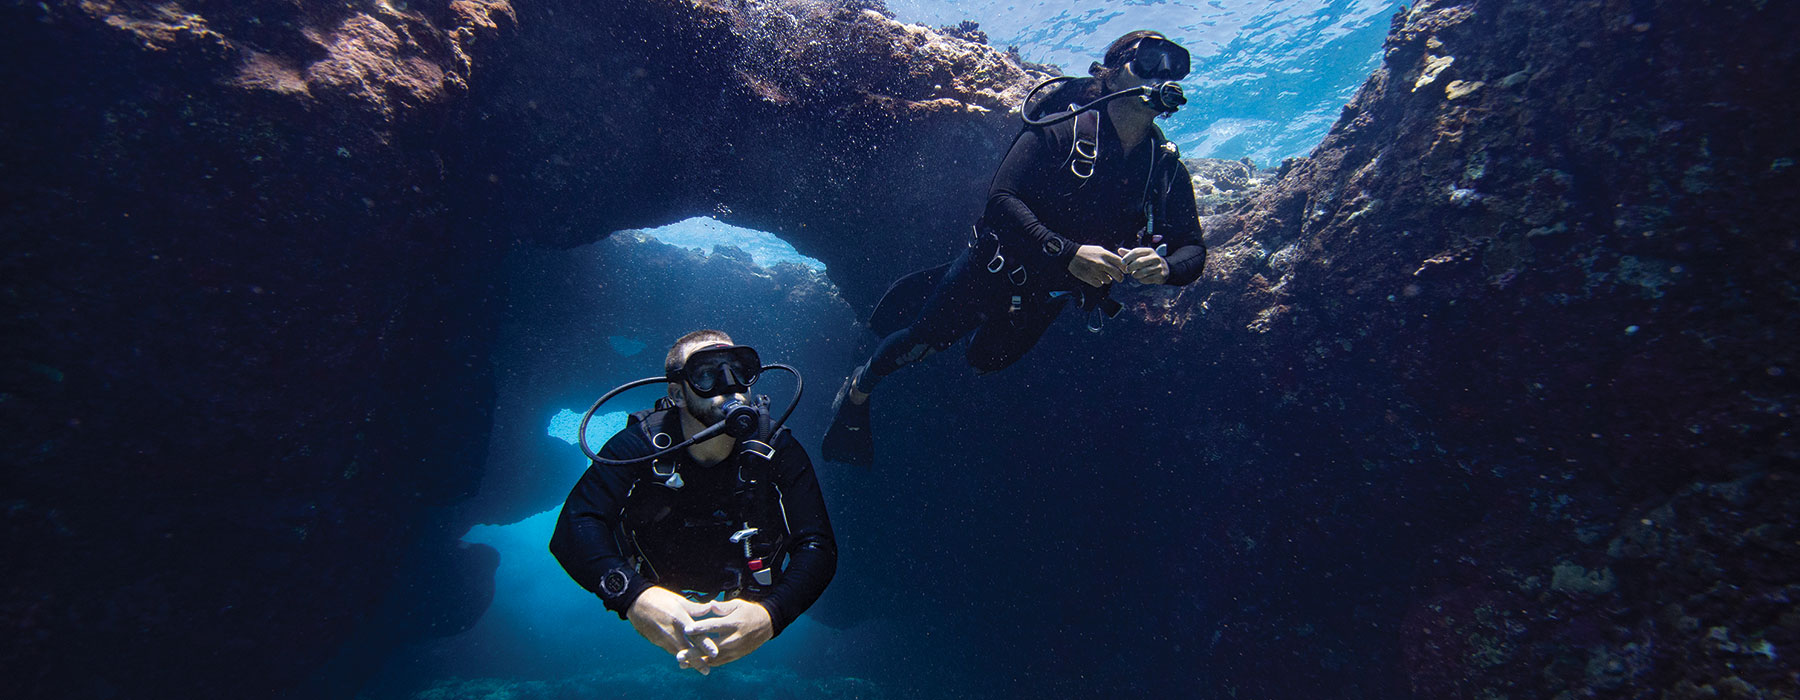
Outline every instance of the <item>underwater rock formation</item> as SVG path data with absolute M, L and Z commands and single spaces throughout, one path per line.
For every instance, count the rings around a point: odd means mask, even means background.
M 944 160 L 991 152 L 1008 137 L 1005 110 L 1035 73 L 1004 52 L 895 23 L 870 7 L 797 2 L 718 4 L 668 0 L 567 8 L 502 0 L 201 3 L 69 2 L 0 4 L 6 66 L 16 68 L 0 118 L 6 191 L 4 269 L 7 595 L 0 607 L 23 696 L 259 695 L 301 683 L 366 621 L 407 625 L 409 599 L 454 601 L 456 615 L 478 615 L 484 554 L 455 545 L 467 522 L 445 508 L 477 490 L 494 398 L 489 354 L 499 314 L 495 260 L 516 244 L 576 245 L 632 224 L 666 223 L 702 211 L 785 232 L 805 249 L 870 229 L 901 240 L 929 227 L 946 241 L 959 235 L 936 222 L 979 207 L 985 167 L 924 158 L 919 145 L 941 139 Z M 898 269 L 908 257 L 837 249 L 826 256 L 849 271 Z M 437 619 L 371 636 L 391 642 L 459 629 L 469 621 Z M 421 576 L 406 564 L 462 559 L 452 575 Z M 909 186 L 886 179 L 902 167 L 934 174 Z M 831 197 L 848 202 L 817 217 L 795 211 Z
M 1800 138 L 1786 125 L 1800 102 L 1779 77 L 1800 66 L 1800 51 L 1772 27 L 1795 26 L 1794 7 L 1752 2 L 1422 2 L 1395 17 L 1382 65 L 1310 158 L 1284 168 L 1283 178 L 1237 218 L 1213 217 L 1215 249 L 1205 290 L 1187 293 L 1166 313 L 1186 328 L 1170 352 L 1197 353 L 1267 384 L 1263 410 L 1285 427 L 1253 430 L 1312 431 L 1299 455 L 1282 447 L 1223 468 L 1273 482 L 1260 496 L 1297 508 L 1284 520 L 1245 507 L 1232 512 L 1249 540 L 1281 539 L 1295 528 L 1346 526 L 1345 513 L 1361 513 L 1361 532 L 1326 539 L 1388 555 L 1345 573 L 1319 563 L 1280 564 L 1319 545 L 1246 551 L 1235 561 L 1269 579 L 1333 577 L 1348 600 L 1337 619 L 1245 589 L 1278 612 L 1228 623 L 1208 662 L 1253 696 L 1294 696 L 1309 687 L 1361 688 L 1367 696 L 1391 696 L 1368 664 L 1398 668 L 1417 697 L 1792 697 L 1792 668 L 1773 651 L 1798 639 L 1800 571 L 1776 563 L 1795 554 L 1796 170 Z M 1375 628 L 1399 649 L 1359 642 Z M 1260 453 L 1210 447 L 1237 460 Z M 1458 533 L 1438 541 L 1420 528 Z
M 1006 52 L 887 18 L 876 3 L 763 0 L 741 3 L 635 2 L 589 8 L 519 4 L 521 31 L 473 90 L 482 121 L 452 166 L 472 174 L 505 173 L 471 179 L 466 209 L 483 217 L 474 225 L 529 233 L 538 241 L 562 246 L 586 243 L 610 231 L 654 226 L 695 215 L 778 234 L 802 253 L 826 263 L 855 307 L 869 308 L 889 278 L 935 262 L 963 238 L 983 206 L 992 169 L 1015 133 L 1013 108 L 1046 72 Z
M 172 3 L 35 2 L 0 5 L 0 42 L 11 80 L 0 118 L 4 188 L 12 197 L 4 212 L 4 422 L 7 589 L 0 616 L 9 635 L 5 663 L 21 697 L 261 696 L 306 678 L 366 619 L 411 603 L 387 598 L 402 562 L 441 562 L 441 576 L 414 580 L 396 595 L 438 609 L 397 638 L 454 631 L 480 615 L 494 552 L 455 546 L 459 524 L 435 521 L 430 512 L 475 490 L 492 394 L 485 344 L 495 316 L 482 270 L 500 246 L 454 229 L 437 131 L 454 122 L 469 70 L 464 54 L 507 23 L 504 5 L 458 2 L 433 21 L 377 3 L 208 3 L 201 16 Z
M 1795 474 L 1796 178 L 1794 2 L 1443 0 L 1397 14 L 1383 63 L 1317 150 L 1252 199 L 1205 217 L 1213 253 L 1206 281 L 1185 290 L 1121 290 L 1131 312 L 1098 336 L 1062 325 L 1021 365 L 971 385 L 946 357 L 883 390 L 917 397 L 877 408 L 878 448 L 907 442 L 919 466 L 845 481 L 848 504 L 917 500 L 879 530 L 846 514 L 841 539 L 899 561 L 942 561 L 943 528 L 985 517 L 955 545 L 1009 566 L 1022 583 L 914 605 L 889 582 L 865 598 L 916 617 L 939 645 L 960 632 L 936 621 L 975 616 L 1040 645 L 989 650 L 1001 679 L 1040 692 L 1265 697 L 1758 697 L 1797 693 L 1780 655 L 1800 639 L 1794 560 Z M 0 45 L 14 76 L 0 119 L 5 186 L 4 371 L 7 665 L 21 696 L 257 696 L 304 682 L 353 636 L 366 650 L 462 628 L 479 610 L 493 551 L 455 546 L 481 475 L 496 398 L 490 371 L 506 251 L 521 245 L 570 246 L 700 213 L 779 234 L 827 266 L 850 307 L 864 310 L 895 274 L 948 257 L 972 219 L 1015 123 L 1008 110 L 1045 69 L 946 33 L 892 22 L 874 3 L 652 1 L 560 7 L 526 1 L 354 2 L 17 2 L 0 5 Z M 1046 622 L 1036 604 L 1049 595 L 1096 603 Z M 1128 548 L 1087 523 L 1104 520 L 1136 535 Z M 1167 630 L 1119 629 L 1123 619 L 1168 619 Z M 1047 504 L 1078 504 L 1081 518 L 1047 518 Z M 1101 483 L 1039 479 L 1102 469 Z M 1079 682 L 1034 670 L 1090 668 Z M 1045 632 L 1050 623 L 1086 631 L 1067 640 Z M 1092 663 L 1098 649 L 1135 663 Z M 1028 601 L 1009 590 L 1046 581 Z
M 1203 158 L 1190 158 L 1183 161 L 1189 171 L 1197 201 L 1197 210 L 1201 217 L 1242 209 L 1268 185 L 1272 184 L 1278 174 L 1259 168 L 1248 158 L 1235 161 L 1230 160 Z

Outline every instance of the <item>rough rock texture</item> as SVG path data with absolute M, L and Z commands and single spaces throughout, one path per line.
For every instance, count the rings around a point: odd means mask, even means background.
M 1800 55 L 1780 29 L 1796 22 L 1795 7 L 1773 3 L 1582 2 L 1568 3 L 1424 2 L 1395 17 L 1384 61 L 1319 148 L 1237 218 L 1213 217 L 1209 240 L 1220 240 L 1206 286 L 1183 295 L 1167 313 L 1192 336 L 1170 351 L 1203 354 L 1264 384 L 1260 407 L 1299 442 L 1207 447 L 1230 456 L 1225 472 L 1270 483 L 1258 498 L 1287 502 L 1294 511 L 1232 512 L 1246 542 L 1231 563 L 1259 573 L 1232 593 L 1268 606 L 1255 619 L 1229 618 L 1207 662 L 1249 696 L 1293 697 L 1309 688 L 1344 688 L 1343 696 L 1498 697 L 1795 697 L 1800 685 L 1783 653 L 1796 637 L 1796 470 L 1794 344 L 1799 325 L 1794 159 L 1800 140 L 1788 125 L 1799 103 L 1784 82 Z M 1322 538 L 1389 555 L 1333 572 L 1328 562 L 1280 563 L 1318 545 L 1268 548 L 1298 528 L 1352 529 Z M 1342 608 L 1326 614 L 1258 591 L 1265 582 L 1331 577 Z
M 1203 217 L 1230 211 L 1240 211 L 1248 207 L 1251 200 L 1276 179 L 1277 173 L 1258 168 L 1249 158 L 1235 161 L 1205 158 L 1190 158 L 1183 161 L 1189 171 L 1197 203 L 1197 211 Z
M 436 134 L 461 116 L 447 108 L 469 68 L 459 54 L 493 35 L 505 12 L 448 11 L 435 22 L 377 4 L 13 2 L 0 7 L 0 40 L 9 76 L 0 175 L 10 196 L 0 222 L 5 233 L 3 394 L 6 591 L 0 617 L 9 638 L 3 663 L 23 697 L 252 696 L 295 683 L 324 661 L 364 618 L 392 619 L 400 637 L 453 632 L 479 615 L 493 552 L 456 547 L 457 525 L 435 522 L 429 508 L 464 497 L 475 487 L 492 392 L 484 348 L 493 315 L 480 268 L 498 247 L 476 236 L 450 234 L 449 197 Z M 424 561 L 444 572 L 381 604 L 397 569 Z
M 892 277 L 944 259 L 980 213 L 991 172 L 1016 130 L 1016 115 L 1009 111 L 1046 72 L 1002 51 L 888 19 L 872 4 L 761 0 L 741 3 L 641 2 L 593 8 L 520 4 L 521 33 L 473 93 L 482 113 L 479 127 L 452 167 L 477 175 L 466 195 L 482 226 L 572 246 L 608 232 L 703 215 L 778 234 L 805 254 L 825 262 L 854 306 L 867 309 Z

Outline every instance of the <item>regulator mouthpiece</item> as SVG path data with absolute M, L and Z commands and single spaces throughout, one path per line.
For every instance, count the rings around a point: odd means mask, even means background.
M 1153 108 L 1166 115 L 1175 113 L 1179 108 L 1187 103 L 1184 92 L 1179 83 L 1172 81 L 1164 81 L 1147 85 L 1140 89 L 1144 91 L 1142 99 Z
M 737 399 L 730 399 L 723 406 L 725 433 L 736 439 L 741 439 L 754 435 L 759 427 L 760 419 L 759 413 L 753 405 Z

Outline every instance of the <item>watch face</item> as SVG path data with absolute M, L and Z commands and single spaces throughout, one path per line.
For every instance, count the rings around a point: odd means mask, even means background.
M 1044 243 L 1044 249 L 1047 254 L 1053 256 L 1058 255 L 1063 249 L 1063 241 L 1059 238 L 1051 238 Z
M 602 592 L 609 597 L 615 597 L 624 593 L 628 582 L 625 573 L 616 568 L 606 573 L 601 582 Z

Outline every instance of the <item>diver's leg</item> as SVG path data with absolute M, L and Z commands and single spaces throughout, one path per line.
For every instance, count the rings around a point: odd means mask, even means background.
M 869 393 L 880 379 L 947 346 L 979 325 L 991 300 L 994 275 L 972 261 L 970 252 L 965 251 L 943 276 L 927 301 L 918 318 L 909 326 L 886 337 L 871 358 L 855 370 L 840 389 L 834 401 L 834 418 L 821 444 L 821 456 L 827 460 L 860 465 L 873 464 L 873 441 L 870 432 Z
M 885 337 L 868 361 L 853 373 L 849 396 L 854 403 L 862 404 L 882 378 L 947 347 L 979 326 L 993 305 L 995 275 L 976 264 L 971 251 L 965 251 L 944 274 L 925 304 L 918 318 L 910 325 Z
M 985 322 L 978 330 L 967 351 L 967 361 L 980 375 L 1006 368 L 1018 360 L 1036 344 L 1067 303 L 1068 297 L 1057 299 L 1043 299 L 1010 314 L 1004 312 Z

